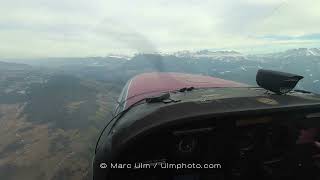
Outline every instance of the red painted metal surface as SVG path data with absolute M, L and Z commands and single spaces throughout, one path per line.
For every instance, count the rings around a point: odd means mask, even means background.
M 186 87 L 203 88 L 226 87 L 244 87 L 248 85 L 236 82 L 208 76 L 190 74 L 178 73 L 165 73 L 155 72 L 153 73 L 145 73 L 138 75 L 131 79 L 127 88 L 126 98 L 127 102 L 126 103 L 125 108 L 142 99 L 148 97 L 156 95 L 161 93 L 180 89 Z

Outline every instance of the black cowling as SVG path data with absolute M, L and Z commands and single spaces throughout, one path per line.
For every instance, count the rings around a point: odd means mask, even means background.
M 259 69 L 256 76 L 256 81 L 259 86 L 265 89 L 273 92 L 277 94 L 285 94 L 291 91 L 301 79 L 305 78 L 304 77 L 299 75 L 283 72 L 269 70 Z

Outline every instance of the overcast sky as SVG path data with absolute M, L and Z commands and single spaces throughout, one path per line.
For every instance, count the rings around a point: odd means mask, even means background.
M 223 0 L 219 1 L 207 0 L 68 0 L 0 0 L 0 57 L 42 57 L 77 56 L 104 56 L 110 53 L 120 54 L 125 53 L 148 52 L 171 52 L 179 50 L 193 50 L 206 49 L 221 50 L 225 49 L 236 50 L 245 53 L 254 53 L 278 51 L 290 48 L 305 47 L 320 47 L 320 0 Z

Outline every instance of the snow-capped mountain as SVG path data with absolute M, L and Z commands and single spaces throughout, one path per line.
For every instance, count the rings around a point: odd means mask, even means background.
M 124 59 L 128 60 L 132 58 L 133 57 L 129 55 L 117 54 L 108 54 L 107 57 L 112 58 L 120 59 Z
M 284 54 L 288 55 L 289 56 L 320 56 L 320 48 L 301 48 L 297 49 L 291 49 L 284 52 Z
M 179 57 L 199 58 L 208 58 L 221 60 L 225 60 L 225 58 L 245 58 L 245 55 L 242 54 L 236 51 L 231 50 L 229 51 L 215 51 L 207 50 L 208 49 L 204 50 L 196 51 L 195 52 L 184 50 L 186 51 L 180 51 L 173 53 L 174 56 Z
M 307 56 L 309 57 L 316 56 L 320 56 L 320 48 L 300 48 L 296 49 L 290 49 L 283 52 L 273 53 L 260 55 L 256 55 L 256 56 L 265 57 L 282 58 L 299 57 L 303 57 Z

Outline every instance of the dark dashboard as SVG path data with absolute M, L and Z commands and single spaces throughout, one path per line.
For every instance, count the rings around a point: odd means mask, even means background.
M 136 139 L 132 146 L 128 147 L 122 152 L 122 156 L 118 158 L 117 162 L 125 164 L 133 164 L 134 168 L 126 169 L 126 173 L 113 173 L 118 175 L 130 173 L 132 178 L 143 179 L 144 176 L 147 179 L 173 179 L 181 177 L 188 177 L 198 179 L 232 179 L 257 178 L 276 179 L 275 177 L 290 178 L 286 173 L 296 167 L 301 166 L 301 162 L 309 163 L 304 158 L 310 157 L 317 152 L 310 143 L 303 146 L 303 153 L 310 153 L 305 156 L 297 154 L 297 139 L 301 130 L 307 128 L 304 122 L 305 115 L 301 114 L 286 114 L 265 115 L 246 117 L 228 117 L 187 122 L 187 123 L 171 125 L 146 134 L 141 138 Z M 303 166 L 310 166 L 308 163 Z M 187 166 L 181 166 L 182 163 Z

